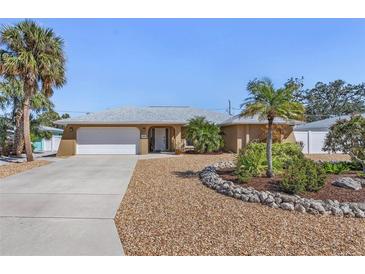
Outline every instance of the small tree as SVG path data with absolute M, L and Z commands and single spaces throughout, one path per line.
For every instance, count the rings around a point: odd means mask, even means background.
M 328 134 L 326 138 L 324 148 L 323 150 L 332 152 L 341 151 L 350 155 L 353 160 L 358 162 L 362 164 L 363 170 L 365 174 L 365 118 L 360 115 L 354 115 L 349 120 L 345 119 L 338 120 L 336 124 L 332 125 Z
M 285 84 L 283 88 L 275 89 L 271 80 L 265 78 L 261 80 L 256 79 L 248 83 L 247 90 L 249 91 L 250 95 L 242 105 L 243 109 L 240 115 L 243 116 L 251 116 L 258 115 L 258 118 L 262 120 L 267 120 L 268 124 L 266 153 L 268 166 L 267 173 L 268 178 L 273 176 L 272 152 L 273 132 L 274 118 L 282 118 L 288 120 L 292 119 L 303 120 L 304 108 L 302 104 L 295 101 L 294 92 L 300 87 L 293 82 Z
M 223 139 L 221 133 L 220 127 L 215 124 L 208 121 L 203 117 L 197 117 L 190 119 L 186 129 L 186 137 L 193 142 L 194 147 L 197 152 L 201 153 L 212 152 L 220 150 L 223 146 Z

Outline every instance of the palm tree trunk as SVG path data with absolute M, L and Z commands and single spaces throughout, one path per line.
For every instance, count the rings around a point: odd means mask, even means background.
M 22 153 L 24 146 L 24 121 L 23 110 L 22 108 L 18 110 L 15 117 L 15 130 L 13 154 L 14 154 L 18 156 Z
M 29 162 L 34 160 L 33 158 L 31 142 L 30 137 L 30 124 L 29 115 L 30 115 L 29 111 L 30 105 L 30 97 L 26 95 L 25 98 L 23 108 L 23 113 L 24 133 L 24 139 L 26 155 L 27 161 Z
M 272 132 L 273 120 L 274 119 L 270 118 L 268 120 L 268 128 L 267 141 L 266 152 L 268 168 L 267 171 L 267 177 L 271 178 L 272 177 L 273 177 L 272 158 Z

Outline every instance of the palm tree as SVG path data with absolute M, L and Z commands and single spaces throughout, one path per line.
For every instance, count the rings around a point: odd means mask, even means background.
M 53 30 L 40 27 L 34 22 L 29 20 L 25 20 L 13 26 L 4 26 L 0 32 L 0 44 L 4 47 L 0 53 L 0 75 L 7 77 L 16 77 L 22 81 L 24 90 L 23 110 L 24 138 L 27 161 L 32 161 L 33 157 L 30 139 L 30 132 L 29 111 L 32 98 L 37 94 L 39 89 L 47 98 L 53 95 L 53 88 L 61 88 L 65 83 L 65 59 L 63 49 L 63 40 L 54 34 Z
M 297 90 L 298 86 L 294 84 L 288 84 L 279 89 L 275 89 L 271 80 L 265 78 L 261 80 L 256 79 L 248 83 L 247 88 L 250 94 L 250 97 L 246 99 L 242 106 L 244 108 L 240 115 L 243 116 L 251 116 L 258 115 L 261 120 L 267 119 L 268 123 L 267 141 L 266 150 L 267 164 L 268 166 L 267 173 L 268 178 L 273 176 L 272 163 L 272 139 L 274 118 L 279 117 L 288 120 L 292 119 L 297 120 L 304 120 L 304 106 L 300 103 L 296 102 L 293 94 Z
M 19 80 L 15 78 L 11 78 L 5 79 L 0 83 L 0 109 L 5 110 L 10 107 L 11 112 L 9 116 L 14 128 L 14 143 L 12 153 L 18 156 L 22 153 L 24 146 L 24 141 L 23 108 L 24 94 L 23 83 Z M 37 113 L 53 110 L 54 104 L 50 100 L 44 93 L 40 92 L 36 92 L 34 96 L 31 99 L 31 110 Z
M 11 79 L 6 79 L 0 83 L 0 101 L 2 101 L 1 107 L 3 110 L 10 106 L 11 112 L 10 118 L 11 117 L 10 121 L 12 121 L 15 127 L 14 137 L 13 154 L 19 156 L 23 149 L 24 145 L 23 128 L 24 130 L 23 123 L 23 108 L 22 104 L 24 96 L 23 87 L 20 81 L 14 78 L 9 78 Z
M 193 142 L 194 148 L 197 152 L 202 153 L 208 153 L 217 151 L 223 147 L 223 139 L 221 133 L 220 127 L 215 124 L 208 121 L 203 117 L 198 116 L 191 119 L 186 127 L 186 137 Z

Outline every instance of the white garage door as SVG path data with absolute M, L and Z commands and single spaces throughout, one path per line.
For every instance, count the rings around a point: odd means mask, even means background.
M 139 145 L 140 133 L 138 128 L 130 127 L 82 127 L 77 130 L 77 154 L 137 154 Z

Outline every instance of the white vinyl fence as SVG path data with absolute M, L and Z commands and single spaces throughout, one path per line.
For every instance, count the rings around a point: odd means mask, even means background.
M 326 154 L 329 152 L 324 152 L 322 149 L 324 145 L 325 139 L 328 132 L 329 131 L 294 131 L 294 134 L 297 142 L 301 142 L 303 145 L 303 153 L 308 154 Z
M 62 136 L 54 135 L 53 135 L 51 139 L 44 139 L 42 140 L 43 144 L 43 151 L 50 152 L 50 151 L 55 152 L 57 152 L 59 147 Z

